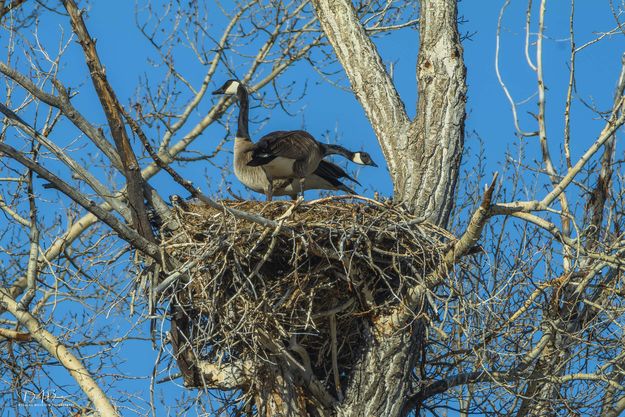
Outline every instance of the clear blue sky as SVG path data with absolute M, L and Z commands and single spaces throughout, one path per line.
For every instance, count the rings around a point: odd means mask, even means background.
M 515 134 L 510 108 L 495 75 L 495 37 L 498 15 L 503 1 L 465 0 L 460 3 L 460 13 L 467 21 L 460 26 L 461 32 L 471 34 L 470 40 L 464 42 L 466 66 L 468 70 L 467 145 L 470 149 L 465 160 L 467 171 L 475 164 L 475 154 L 479 146 L 478 137 L 482 140 L 488 178 L 501 167 L 506 150 L 514 148 L 520 140 Z M 353 94 L 338 89 L 326 83 L 304 63 L 285 73 L 284 82 L 293 81 L 300 87 L 307 83 L 307 94 L 290 108 L 297 113 L 295 117 L 287 115 L 278 108 L 272 110 L 271 117 L 260 129 L 260 133 L 278 130 L 305 128 L 320 139 L 327 130 L 338 132 L 338 140 L 350 148 L 368 150 L 381 168 L 364 167 L 356 172 L 364 188 L 363 194 L 371 196 L 374 190 L 389 196 L 392 189 L 380 150 L 371 128 Z M 112 84 L 123 103 L 134 97 L 139 77 L 158 77 L 147 60 L 155 55 L 135 27 L 133 2 L 125 0 L 93 1 L 86 23 L 97 41 L 97 47 Z M 563 166 L 559 151 L 562 140 L 564 99 L 568 81 L 569 37 L 569 4 L 564 1 L 551 1 L 548 6 L 544 61 L 546 84 L 548 91 L 548 128 L 556 165 Z M 576 96 L 604 110 L 609 109 L 624 46 L 622 36 L 613 39 L 609 37 L 578 55 Z M 536 90 L 535 74 L 527 67 L 523 51 L 525 2 L 512 2 L 503 20 L 501 52 L 501 73 L 515 99 L 519 101 L 532 97 Z M 376 39 L 385 62 L 394 62 L 396 84 L 411 117 L 415 114 L 416 98 L 415 73 L 418 33 L 409 29 Z M 578 46 L 615 27 L 607 1 L 579 1 L 577 7 L 576 36 Z M 84 62 L 76 45 L 71 45 L 61 77 L 63 81 L 84 91 L 75 101 L 76 106 L 86 114 L 104 121 L 98 104 L 91 93 L 90 81 L 85 77 Z M 595 140 L 603 123 L 577 100 L 572 115 L 572 133 L 573 159 Z M 124 374 L 143 377 L 151 373 L 156 354 L 148 342 L 130 342 L 119 348 L 119 353 L 128 360 L 122 367 Z M 182 172 L 208 194 L 218 193 L 222 185 L 221 172 L 216 168 L 202 161 L 187 165 Z M 57 48 L 61 24 L 67 37 L 67 22 L 63 16 L 43 20 L 40 29 L 49 48 Z M 209 153 L 221 137 L 223 128 L 215 124 L 194 146 Z M 535 100 L 531 99 L 519 109 L 522 128 L 535 131 L 535 124 L 528 112 L 537 112 Z M 165 196 L 176 193 L 186 196 L 186 192 L 172 185 L 162 174 L 151 181 Z M 144 394 L 148 391 L 148 380 L 118 382 L 116 387 Z M 182 392 L 169 383 L 158 387 L 172 405 Z M 197 81 L 202 75 L 196 66 L 191 65 L 182 74 Z M 529 159 L 537 155 L 538 147 L 533 139 L 527 139 Z M 253 196 L 241 188 L 232 175 L 226 178 L 242 196 Z M 225 72 L 215 77 L 215 88 L 231 76 Z M 129 322 L 112 327 L 122 333 L 133 320 L 129 317 Z M 217 158 L 223 164 L 230 156 L 228 152 Z M 110 394 L 117 399 L 122 395 L 113 389 Z M 342 75 L 334 78 L 347 85 Z M 200 108 L 210 107 L 208 102 Z M 254 112 L 266 111 L 258 108 Z
M 505 150 L 517 144 L 510 107 L 498 83 L 495 73 L 495 36 L 501 1 L 464 0 L 460 2 L 460 13 L 466 20 L 459 30 L 472 36 L 464 43 L 468 80 L 467 132 L 476 132 L 484 142 L 486 159 L 491 170 L 496 170 Z M 271 130 L 305 128 L 318 137 L 328 130 L 339 132 L 338 140 L 355 149 L 365 149 L 371 152 L 376 161 L 384 161 L 371 128 L 353 94 L 339 90 L 326 83 L 305 65 L 299 65 L 285 74 L 283 80 L 307 85 L 307 95 L 289 109 L 297 116 L 290 117 L 277 108 L 272 111 L 270 120 L 258 130 L 259 136 Z M 94 2 L 88 20 L 89 29 L 98 40 L 98 49 L 106 65 L 109 78 L 121 97 L 132 98 L 139 77 L 151 73 L 145 58 L 153 55 L 134 27 L 133 5 L 128 1 L 115 0 L 108 2 Z M 544 60 L 546 85 L 548 89 L 548 128 L 553 147 L 562 142 L 564 98 L 568 82 L 569 36 L 569 2 L 556 1 L 548 3 Z M 620 58 L 624 48 L 622 36 L 606 39 L 579 54 L 577 64 L 577 96 L 603 109 L 610 107 L 613 89 L 620 67 Z M 536 77 L 526 63 L 523 49 L 526 2 L 511 2 L 503 21 L 500 64 L 501 74 L 515 100 L 520 101 L 530 98 L 536 91 Z M 415 66 L 418 37 L 417 31 L 409 29 L 377 39 L 379 50 L 386 62 L 394 62 L 396 84 L 411 117 L 415 114 L 416 100 Z M 577 46 L 590 41 L 600 32 L 613 29 L 614 21 L 608 2 L 583 2 L 577 2 L 575 26 Z M 578 101 L 572 112 L 572 139 L 574 156 L 597 135 L 601 123 Z M 370 196 L 373 189 L 390 195 L 391 185 L 386 171 L 367 167 L 359 170 L 358 175 Z M 528 112 L 537 113 L 536 100 L 529 100 L 519 111 L 522 129 L 535 130 L 535 124 Z M 214 180 L 214 172 L 200 165 L 187 171 L 190 175 L 210 175 L 205 184 L 198 183 L 203 189 Z M 475 148 L 476 135 L 468 133 L 467 146 Z M 205 138 L 198 146 L 214 146 L 215 138 Z M 215 86 L 231 75 L 215 76 Z M 531 28 L 535 34 L 537 25 L 535 21 Z M 528 146 L 528 151 L 537 150 L 536 146 Z M 229 177 L 236 189 L 236 179 Z M 335 77 L 346 85 L 344 78 Z
M 467 148 L 476 149 L 477 135 L 483 140 L 488 168 L 493 171 L 497 169 L 505 151 L 520 142 L 515 134 L 510 107 L 495 77 L 495 36 L 501 1 L 464 0 L 460 2 L 460 13 L 466 21 L 459 29 L 471 37 L 464 42 L 466 66 L 468 70 Z M 338 89 L 325 82 L 305 64 L 299 64 L 283 76 L 282 83 L 295 82 L 302 92 L 306 85 L 306 96 L 289 108 L 294 117 L 285 114 L 279 107 L 272 110 L 270 119 L 261 126 L 253 126 L 256 137 L 273 130 L 304 128 L 322 140 L 327 131 L 333 132 L 331 137 L 354 149 L 364 149 L 370 152 L 376 161 L 384 162 L 371 128 L 353 94 Z M 87 22 L 91 34 L 98 40 L 97 47 L 111 82 L 124 104 L 134 98 L 139 77 L 154 78 L 156 73 L 147 60 L 156 56 L 135 28 L 134 3 L 123 0 L 92 2 Z M 569 4 L 560 1 L 548 3 L 544 60 L 546 85 L 548 89 L 547 106 L 549 136 L 554 147 L 562 141 L 564 99 L 568 81 L 569 35 Z M 622 38 L 609 38 L 580 53 L 577 64 L 577 96 L 603 109 L 610 105 L 623 49 Z M 525 62 L 523 46 L 526 2 L 512 2 L 503 20 L 500 64 L 501 74 L 515 100 L 520 102 L 535 95 L 536 78 Z M 416 100 L 415 66 L 418 37 L 416 30 L 409 29 L 377 38 L 376 42 L 386 63 L 393 62 L 396 85 L 411 116 L 415 114 Z M 576 9 L 576 43 L 580 45 L 596 37 L 597 32 L 607 31 L 615 26 L 608 2 L 578 2 Z M 596 136 L 601 124 L 578 100 L 572 112 L 572 141 L 574 155 Z M 91 90 L 90 81 L 86 79 L 80 50 L 74 44 L 67 55 L 62 79 L 87 91 Z M 365 167 L 356 171 L 365 189 L 358 189 L 366 195 L 371 195 L 374 189 L 389 196 L 392 189 L 386 169 Z M 185 168 L 185 174 L 193 177 L 196 184 L 209 194 L 217 192 L 221 181 L 220 171 L 199 162 Z M 193 147 L 208 152 L 212 151 L 223 134 L 223 128 L 214 125 Z M 535 130 L 535 124 L 528 112 L 537 113 L 536 101 L 531 99 L 519 108 L 521 127 L 526 130 Z M 92 112 L 103 121 L 98 105 L 91 94 L 83 92 L 76 100 L 84 113 Z M 188 70 L 183 66 L 189 57 L 179 53 L 180 70 L 184 76 L 199 83 L 202 75 L 200 67 L 189 62 Z M 60 17 L 55 21 L 45 20 L 43 30 L 51 35 L 48 40 L 51 47 L 56 47 L 59 35 L 59 24 L 64 20 Z M 261 197 L 242 190 L 233 176 L 229 176 L 233 189 L 249 197 Z M 231 77 L 229 73 L 216 73 L 214 87 Z M 264 119 L 266 110 L 252 108 L 252 118 Z M 333 78 L 347 87 L 342 74 Z M 230 156 L 225 153 L 218 160 L 225 163 Z M 186 194 L 180 189 L 172 188 L 172 193 Z M 528 146 L 528 152 L 536 151 L 536 146 Z M 208 101 L 201 109 L 209 109 Z M 163 175 L 160 181 L 169 181 Z M 536 21 L 531 28 L 536 31 Z

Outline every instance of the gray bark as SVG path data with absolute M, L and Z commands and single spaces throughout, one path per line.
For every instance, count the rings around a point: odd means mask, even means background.
M 412 326 L 396 331 L 390 336 L 386 335 L 375 340 L 371 339 L 361 360 L 352 372 L 352 377 L 345 393 L 345 399 L 338 408 L 337 415 L 343 417 L 370 416 L 402 416 L 405 404 L 411 393 L 412 384 L 411 377 L 421 345 L 424 340 L 423 328 L 419 322 Z
M 439 225 L 446 225 L 453 205 L 455 189 L 463 148 L 466 93 L 465 70 L 457 24 L 457 6 L 455 0 L 421 0 L 419 53 L 417 71 L 418 94 L 417 117 L 411 121 L 387 71 L 376 49 L 359 20 L 349 0 L 312 0 L 313 4 L 323 29 L 346 73 L 355 94 L 371 123 L 383 151 L 393 181 L 395 201 L 406 205 L 418 216 L 422 216 Z
M 420 39 L 417 74 L 419 100 L 415 120 L 411 121 L 373 42 L 369 38 L 349 0 L 311 0 L 321 25 L 348 77 L 352 89 L 370 121 L 383 151 L 393 181 L 395 201 L 408 207 L 418 216 L 426 218 L 438 225 L 446 226 L 453 205 L 455 189 L 463 148 L 466 93 L 465 70 L 457 25 L 457 6 L 455 0 L 421 0 Z M 338 416 L 400 416 L 406 412 L 405 407 L 413 383 L 412 377 L 419 352 L 424 342 L 424 322 L 415 319 L 410 326 L 404 326 L 406 317 L 402 317 L 398 322 L 390 320 L 387 328 L 381 327 L 373 330 L 361 358 L 354 367 L 342 401 L 336 410 Z M 417 305 L 424 303 L 422 297 L 414 297 L 409 309 L 420 311 Z M 381 330 L 384 335 L 377 337 L 372 335 Z
M 421 0 L 421 31 L 417 75 L 419 98 L 416 119 L 411 121 L 373 42 L 368 36 L 349 0 L 311 0 L 322 28 L 345 70 L 353 91 L 370 121 L 383 151 L 393 181 L 395 201 L 408 207 L 417 215 L 443 227 L 447 224 L 452 206 L 463 147 L 463 135 L 465 112 L 465 71 L 457 25 L 457 8 L 455 0 Z M 385 316 L 372 317 L 368 337 L 359 358 L 353 366 L 343 393 L 337 393 L 336 402 L 314 404 L 307 400 L 301 388 L 306 386 L 305 376 L 299 375 L 290 363 L 278 361 L 272 371 L 274 385 L 265 389 L 255 401 L 260 415 L 361 416 L 402 416 L 414 388 L 413 373 L 425 339 L 425 323 L 408 312 L 423 311 L 424 296 L 420 290 L 400 307 L 407 313 L 392 312 Z M 318 400 L 323 396 L 311 395 Z

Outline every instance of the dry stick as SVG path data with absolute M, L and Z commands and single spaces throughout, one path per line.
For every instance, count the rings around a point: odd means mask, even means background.
M 62 366 L 66 368 L 85 394 L 93 404 L 102 417 L 115 417 L 119 415 L 103 391 L 80 360 L 73 354 L 52 334 L 45 329 L 40 321 L 39 321 L 28 312 L 19 309 L 17 303 L 2 289 L 0 289 L 0 303 L 29 331 L 32 338 L 53 357 L 59 361 Z
M 546 10 L 546 0 L 541 0 L 539 16 L 539 26 L 536 47 L 536 60 L 537 64 L 535 70 L 537 78 L 539 116 L 538 114 L 539 138 L 543 163 L 553 185 L 558 184 L 559 176 L 554 167 L 550 153 L 547 139 L 546 116 L 546 90 L 543 73 L 543 49 L 544 27 L 544 18 Z M 570 217 L 570 211 L 566 194 L 564 191 L 558 195 L 561 206 L 561 215 L 560 215 L 562 234 L 567 237 L 571 236 Z M 568 246 L 564 246 L 563 267 L 565 271 L 569 271 L 571 267 L 572 254 Z
M 4 104 L 0 103 L 0 113 L 4 114 L 9 120 L 9 123 L 16 126 L 25 133 L 42 144 L 47 148 L 62 162 L 84 181 L 105 201 L 118 212 L 123 216 L 126 221 L 130 221 L 130 211 L 126 205 L 105 186 L 91 173 L 81 165 L 69 156 L 58 146 L 52 141 L 45 136 L 39 133 Z
M 153 291 L 154 297 L 158 297 L 161 293 L 171 286 L 179 279 L 191 269 L 215 254 L 215 253 L 220 247 L 194 259 L 183 265 L 178 268 L 174 271 L 161 282 Z
M 335 389 L 337 393 L 338 402 L 342 402 L 344 398 L 340 382 L 340 376 L 338 367 L 337 354 L 337 345 L 336 322 L 336 314 L 331 314 L 329 318 L 330 324 L 331 346 L 331 354 L 333 374 L 334 376 Z
M 8 67 L 5 63 L 0 62 L 0 72 L 18 83 L 31 94 L 42 102 L 60 110 L 65 117 L 66 117 L 96 145 L 109 159 L 114 167 L 122 172 L 123 170 L 120 157 L 112 146 L 98 129 L 87 121 L 87 120 L 77 109 L 72 106 L 67 90 L 56 78 L 51 81 L 59 92 L 59 96 L 47 93 L 41 89 L 25 76 L 12 68 Z
M 61 179 L 43 167 L 34 162 L 12 147 L 4 143 L 0 143 L 0 152 L 4 153 L 26 167 L 32 170 L 49 182 L 57 189 L 69 197 L 84 208 L 90 212 L 114 230 L 123 239 L 139 250 L 158 261 L 160 260 L 160 255 L 158 246 L 144 238 L 131 228 L 121 222 L 114 216 L 65 182 Z
M 335 307 L 325 311 L 313 314 L 312 316 L 314 319 L 326 316 L 331 316 L 341 312 L 350 307 L 355 302 L 355 298 L 350 298 L 343 304 Z
M 91 79 L 100 100 L 101 106 L 105 113 L 118 153 L 121 157 L 127 184 L 127 196 L 131 211 L 133 225 L 142 237 L 151 242 L 155 240 L 148 217 L 144 201 L 144 181 L 141 173 L 141 169 L 129 141 L 122 118 L 118 110 L 120 106 L 113 90 L 107 80 L 104 68 L 101 63 L 95 47 L 95 43 L 89 34 L 82 18 L 82 14 L 73 0 L 63 0 L 63 4 L 69 14 L 73 30 L 77 35 L 90 71 Z
M 356 200 L 361 200 L 377 206 L 379 207 L 388 208 L 388 205 L 378 201 L 363 196 L 357 195 L 348 194 L 346 195 L 340 195 L 324 197 L 315 200 L 311 200 L 303 203 L 304 205 L 308 205 L 321 204 L 331 201 L 342 200 L 349 200 L 347 199 Z
M 322 383 L 315 376 L 312 372 L 308 372 L 307 368 L 296 360 L 285 348 L 283 345 L 275 341 L 268 335 L 264 331 L 260 330 L 258 335 L 261 336 L 261 343 L 267 348 L 275 354 L 281 356 L 292 368 L 303 376 L 306 386 L 313 396 L 325 407 L 332 407 L 338 402 L 326 389 Z

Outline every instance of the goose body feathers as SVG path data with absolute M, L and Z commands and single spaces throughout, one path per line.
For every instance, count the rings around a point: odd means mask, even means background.
M 339 153 L 357 164 L 377 166 L 366 152 L 352 152 L 338 145 L 326 145 L 317 141 L 307 132 L 300 130 L 271 132 L 260 139 L 258 143 L 253 143 L 250 138 L 248 128 L 249 99 L 246 87 L 237 80 L 230 80 L 212 94 L 236 95 L 239 103 L 239 116 L 234 148 L 234 171 L 236 176 L 248 189 L 266 194 L 269 201 L 273 195 L 286 195 L 295 196 L 305 190 L 314 189 L 340 190 L 355 194 L 353 190 L 341 182 L 342 177 L 357 183 L 339 166 L 322 159 L 327 155 Z
M 275 131 L 264 136 L 254 145 L 250 161 L 247 165 L 254 166 L 262 166 L 265 171 L 270 178 L 303 178 L 313 173 L 324 155 L 324 148 L 308 133 L 301 130 L 293 131 Z

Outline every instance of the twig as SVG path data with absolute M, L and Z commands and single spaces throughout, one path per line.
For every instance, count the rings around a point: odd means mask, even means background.
M 102 417 L 116 417 L 119 415 L 104 392 L 97 383 L 87 368 L 83 365 L 81 360 L 69 351 L 69 349 L 64 345 L 52 334 L 45 329 L 40 321 L 35 318 L 28 312 L 18 309 L 17 303 L 6 293 L 4 289 L 0 289 L 0 302 L 30 333 L 31 337 L 65 368 L 76 381 L 84 393 L 94 405 Z
M 336 322 L 336 314 L 331 314 L 329 318 L 330 322 L 331 349 L 331 355 L 332 365 L 335 387 L 337 394 L 338 401 L 342 402 L 344 397 L 343 396 L 342 390 L 340 382 L 340 376 L 338 367 L 337 352 L 337 345 Z
M 118 233 L 121 238 L 129 242 L 133 247 L 138 249 L 158 261 L 160 257 L 159 247 L 153 243 L 146 240 L 134 230 L 122 223 L 114 216 L 78 191 L 70 186 L 61 179 L 43 167 L 31 160 L 15 149 L 4 143 L 0 143 L 0 152 L 5 153 L 19 163 L 34 171 L 40 176 L 56 186 L 55 187 L 98 218 Z
M 77 175 L 89 184 L 89 185 L 102 199 L 108 203 L 128 221 L 131 221 L 130 209 L 117 197 L 113 196 L 113 193 L 106 187 L 90 172 L 77 162 L 70 157 L 59 147 L 55 143 L 39 133 L 4 104 L 0 103 L 0 112 L 8 118 L 10 123 L 18 127 L 28 135 L 45 146 Z
M 519 125 L 516 104 L 502 78 L 499 67 L 500 39 L 501 41 L 501 27 L 505 11 L 511 0 L 506 0 L 501 8 L 498 19 L 496 36 L 495 57 L 495 70 L 498 81 L 512 109 L 514 125 L 519 135 L 527 137 L 537 136 L 539 132 L 527 132 L 522 130 Z
M 71 103 L 65 87 L 56 78 L 51 81 L 59 92 L 59 97 L 49 94 L 42 90 L 29 79 L 25 76 L 2 62 L 0 62 L 0 72 L 15 81 L 35 97 L 44 103 L 56 108 L 90 139 L 109 159 L 114 167 L 121 171 L 123 170 L 120 158 L 116 151 L 99 130 L 88 121 Z

